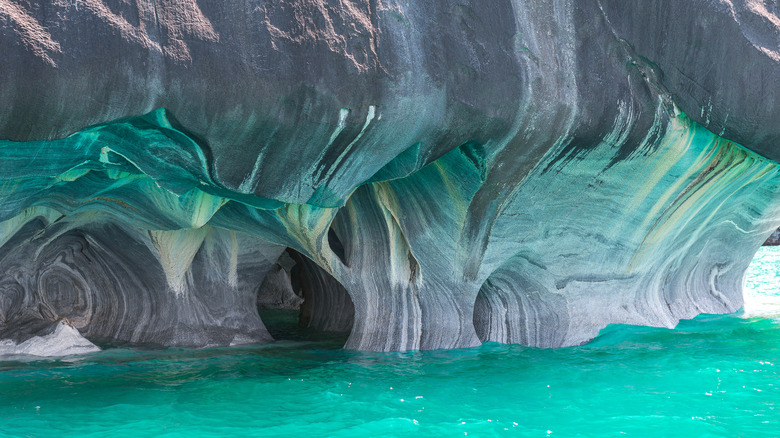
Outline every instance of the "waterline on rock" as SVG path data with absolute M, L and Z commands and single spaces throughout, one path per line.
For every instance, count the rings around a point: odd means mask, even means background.
M 476 348 L 398 353 L 375 353 L 343 350 L 338 339 L 284 341 L 271 344 L 192 350 L 173 348 L 154 350 L 112 349 L 60 359 L 28 358 L 0 361 L 0 436 L 77 436 L 111 434 L 115 436 L 301 436 L 427 436 L 458 435 L 599 436 L 627 434 L 631 436 L 715 435 L 772 436 L 780 423 L 780 368 L 780 322 L 774 309 L 754 306 L 757 311 L 725 315 L 702 315 L 692 320 L 684 320 L 674 329 L 612 325 L 586 346 L 546 349 L 488 343 Z M 777 248 L 761 248 L 748 273 L 747 307 L 755 303 L 750 294 L 778 297 Z

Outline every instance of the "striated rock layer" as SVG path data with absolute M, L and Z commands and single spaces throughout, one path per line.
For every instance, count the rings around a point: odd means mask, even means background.
M 610 322 L 670 327 L 697 314 L 731 312 L 741 307 L 743 274 L 755 251 L 780 223 L 780 86 L 780 11 L 775 3 L 759 1 L 653 0 L 638 5 L 616 0 L 490 1 L 336 1 L 215 2 L 139 0 L 44 1 L 0 0 L 0 273 L 0 345 L 13 352 L 30 339 L 73 339 L 83 342 L 202 346 L 271 341 L 256 310 L 257 302 L 297 306 L 291 283 L 302 289 L 301 325 L 324 331 L 352 331 L 345 347 L 380 351 L 470 347 L 488 341 L 555 347 L 585 343 Z M 296 263 L 289 271 L 279 265 L 286 249 Z M 79 333 L 49 329 L 65 319 Z

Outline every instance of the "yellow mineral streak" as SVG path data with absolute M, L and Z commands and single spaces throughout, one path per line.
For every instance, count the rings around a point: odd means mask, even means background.
M 211 229 L 210 227 L 200 227 L 202 228 L 175 230 L 153 230 L 149 231 L 150 238 L 159 255 L 159 259 L 166 276 L 169 287 L 178 296 L 182 296 L 187 289 L 185 285 L 187 273 L 194 258 Z

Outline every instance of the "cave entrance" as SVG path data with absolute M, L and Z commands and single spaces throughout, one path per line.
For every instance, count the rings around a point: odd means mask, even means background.
M 780 229 L 774 231 L 759 249 L 754 256 L 745 274 L 745 281 L 743 289 L 744 304 L 743 309 L 745 317 L 760 316 L 768 316 L 775 317 L 780 316 Z
M 271 267 L 257 293 L 257 304 L 258 312 L 267 329 L 275 340 L 306 341 L 326 341 L 343 347 L 351 332 L 354 319 L 354 305 L 347 291 L 337 280 L 311 260 L 291 248 L 287 248 Z

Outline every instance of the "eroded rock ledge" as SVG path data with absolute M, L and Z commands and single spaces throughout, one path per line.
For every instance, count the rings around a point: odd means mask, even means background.
M 293 256 L 304 301 L 302 324 L 322 330 L 351 330 L 346 348 L 384 351 L 470 347 L 488 341 L 555 347 L 585 343 L 609 323 L 671 326 L 696 314 L 732 312 L 742 306 L 742 277 L 755 251 L 780 223 L 780 110 L 780 63 L 777 6 L 756 2 L 657 0 L 637 6 L 614 0 L 457 2 L 232 2 L 84 1 L 35 4 L 19 0 L 0 0 L 0 103 L 0 337 L 8 348 L 55 334 L 84 342 L 202 346 L 271 341 L 257 312 L 258 288 L 284 284 L 276 262 L 285 251 Z

